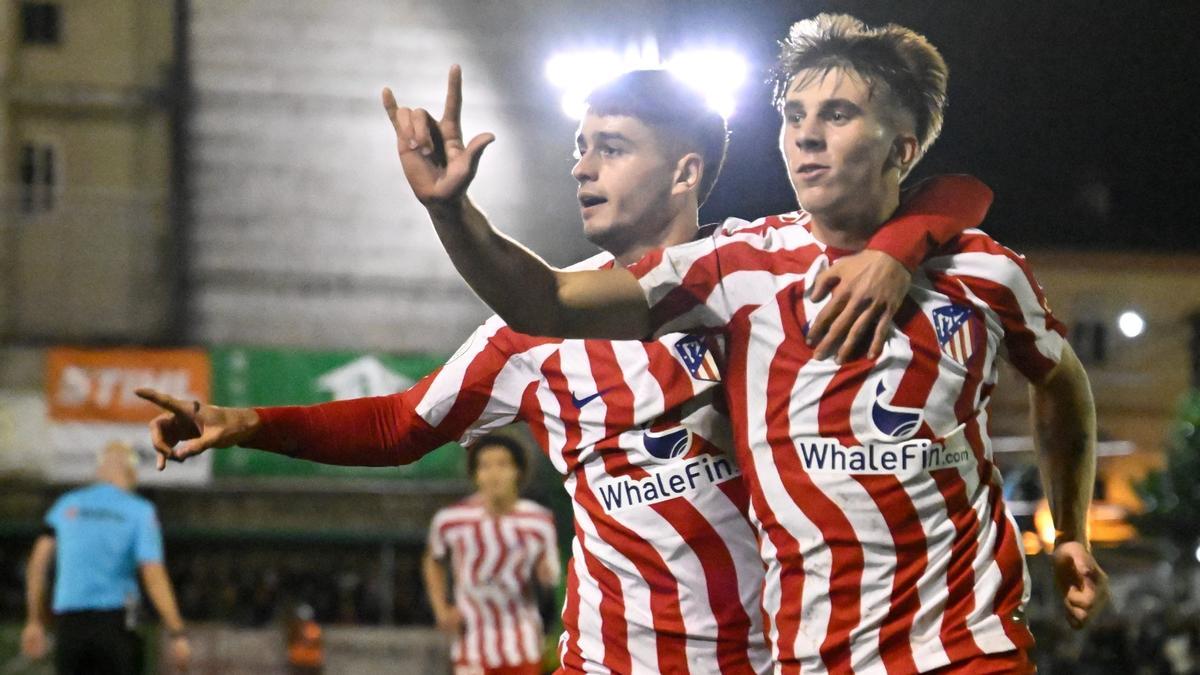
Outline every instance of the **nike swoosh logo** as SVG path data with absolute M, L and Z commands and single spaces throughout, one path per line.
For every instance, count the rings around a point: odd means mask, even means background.
M 574 392 L 571 392 L 572 404 L 579 410 L 590 402 L 610 390 L 604 389 L 581 399 L 577 397 Z

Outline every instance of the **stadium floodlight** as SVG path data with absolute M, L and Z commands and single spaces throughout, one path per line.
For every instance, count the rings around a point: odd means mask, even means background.
M 725 117 L 729 117 L 734 111 L 738 91 L 745 81 L 748 68 L 745 59 L 738 53 L 725 49 L 694 49 L 680 52 L 663 61 L 659 58 L 656 43 L 648 41 L 638 47 L 627 49 L 622 54 L 612 50 L 590 50 L 556 54 L 547 61 L 545 71 L 547 79 L 562 92 L 561 104 L 564 113 L 573 119 L 581 119 L 586 111 L 585 99 L 588 93 L 603 83 L 631 70 L 647 68 L 666 68 L 682 81 L 703 93 L 710 107 Z
M 736 104 L 736 96 L 746 78 L 747 64 L 741 55 L 730 50 L 712 49 L 703 49 L 679 53 L 670 58 L 664 66 L 679 79 L 702 92 L 705 96 L 709 106 L 727 119 L 733 114 Z
M 1119 315 L 1117 323 L 1120 331 L 1127 338 L 1135 338 L 1141 335 L 1145 331 L 1146 323 L 1143 317 L 1135 311 L 1129 310 Z

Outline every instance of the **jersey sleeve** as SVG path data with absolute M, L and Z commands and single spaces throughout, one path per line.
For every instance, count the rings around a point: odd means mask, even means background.
M 1000 354 L 1031 382 L 1040 383 L 1060 361 L 1066 341 L 1066 328 L 1052 313 L 1043 291 L 1023 257 L 997 243 L 985 234 L 977 232 L 966 233 L 955 254 L 930 258 L 925 265 L 928 271 L 957 279 L 976 298 L 984 303 L 992 320 L 998 322 L 1002 335 Z
M 468 442 L 485 433 L 515 420 L 530 371 L 518 336 L 496 317 L 481 326 L 447 363 L 425 377 L 407 391 L 392 395 L 325 403 L 309 406 L 287 406 L 256 408 L 262 426 L 257 434 L 243 445 L 320 463 L 356 466 L 387 466 L 411 463 L 450 441 Z
M 164 558 L 161 530 L 156 511 L 153 506 L 148 505 L 138 517 L 136 527 L 136 534 L 134 547 L 136 560 L 139 564 L 148 563 L 162 563 Z
M 895 215 L 870 238 L 867 248 L 887 253 L 905 265 L 910 271 L 914 271 L 929 254 L 966 230 L 980 225 L 986 216 L 993 199 L 993 193 L 984 183 L 969 175 L 945 175 L 932 177 L 905 191 L 901 204 Z
M 59 498 L 47 512 L 43 520 L 44 529 L 43 534 L 56 535 L 61 519 L 64 506 L 62 498 Z
M 770 230 L 760 227 L 761 221 L 754 223 L 730 219 L 713 234 L 690 242 L 653 251 L 627 268 L 636 276 L 649 306 L 653 337 L 675 332 L 692 332 L 723 329 L 745 302 L 740 301 L 737 289 L 741 280 L 733 277 L 738 273 L 764 269 L 771 251 Z

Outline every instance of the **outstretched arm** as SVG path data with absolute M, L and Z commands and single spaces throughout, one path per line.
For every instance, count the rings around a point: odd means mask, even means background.
M 158 470 L 164 469 L 168 460 L 181 461 L 212 448 L 225 448 L 237 445 L 319 463 L 347 466 L 393 466 L 412 462 L 451 440 L 437 433 L 418 416 L 402 394 L 332 402 L 308 406 L 286 406 L 255 408 L 240 408 L 216 406 L 194 401 L 184 401 L 152 389 L 138 389 L 137 395 L 159 407 L 163 412 L 150 422 L 151 441 L 157 453 Z
M 1030 384 L 1033 423 L 1043 483 L 1057 533 L 1053 554 L 1056 582 L 1062 596 L 1069 624 L 1077 628 L 1083 626 L 1103 607 L 1108 595 L 1107 576 L 1100 568 L 1091 553 L 1087 530 L 1087 515 L 1092 496 L 1095 473 L 1096 424 L 1094 403 L 1087 375 L 1069 344 L 1064 344 L 1061 359 L 1042 382 Z
M 646 301 L 634 276 L 623 269 L 566 273 L 552 267 L 522 245 L 496 230 L 466 195 L 484 149 L 495 139 L 491 134 L 480 134 L 464 145 L 460 124 L 461 100 L 461 69 L 455 65 L 450 71 L 443 117 L 436 122 L 426 110 L 399 107 L 390 89 L 383 91 L 383 104 L 396 133 L 398 153 L 407 180 L 418 200 L 426 207 L 439 238 L 455 266 L 468 285 L 514 329 L 527 334 L 563 337 L 600 337 L 614 339 L 639 339 L 650 333 L 650 318 Z

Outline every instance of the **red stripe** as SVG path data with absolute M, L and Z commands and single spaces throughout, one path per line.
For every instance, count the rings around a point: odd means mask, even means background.
M 591 516 L 599 537 L 624 555 L 635 567 L 639 576 L 643 579 L 649 592 L 650 610 L 657 638 L 659 658 L 670 664 L 682 652 L 685 631 L 678 599 L 678 581 L 666 571 L 666 565 L 654 547 L 637 534 L 605 514 L 595 498 L 585 476 L 581 472 L 576 499 Z M 626 630 L 623 624 L 619 642 L 609 648 L 608 628 L 603 629 L 606 647 L 605 665 L 617 672 L 630 672 Z M 614 575 L 612 579 L 616 593 L 620 593 L 620 586 Z M 601 591 L 607 593 L 607 589 L 602 584 Z M 623 650 L 618 654 L 614 653 L 614 649 Z M 596 567 L 603 567 L 596 561 Z
M 576 536 L 584 553 L 584 561 L 590 575 L 596 582 L 601 593 L 599 612 L 601 620 L 601 633 L 605 651 L 604 665 L 619 672 L 628 671 L 630 666 L 627 643 L 628 629 L 624 616 L 624 600 L 619 578 L 587 552 L 587 535 L 577 524 Z M 557 351 L 544 362 L 542 369 L 543 378 L 558 401 L 565 437 L 561 450 L 562 455 L 567 464 L 567 471 L 576 475 L 578 479 L 572 496 L 590 515 L 599 512 L 599 506 L 591 496 L 584 473 L 579 466 L 581 432 L 578 422 L 578 412 L 570 399 L 569 385 L 561 370 L 561 353 Z M 600 540 L 609 541 L 601 532 Z M 577 642 L 573 647 L 578 650 Z
M 994 600 L 993 611 L 998 616 L 1007 636 L 1019 648 L 1029 648 L 1033 646 L 1034 639 L 1024 620 L 1016 618 L 1020 612 L 1024 589 L 1024 557 L 1018 533 L 1011 520 L 1006 515 L 1001 490 L 996 486 L 989 486 L 989 499 L 992 506 L 994 527 L 996 527 L 998 534 L 994 555 L 1002 576 L 999 590 Z
M 463 599 L 472 609 L 471 615 L 474 619 L 467 622 L 465 634 L 461 639 L 469 638 L 471 642 L 475 644 L 475 650 L 481 662 L 486 662 L 486 654 L 483 643 L 483 613 L 481 609 L 474 599 L 468 596 L 464 596 Z M 470 661 L 470 649 L 464 649 L 464 659 Z
M 526 633 L 522 628 L 525 624 L 525 618 L 521 609 L 511 597 L 506 605 L 506 611 L 511 618 L 514 629 L 512 639 L 519 658 L 517 663 L 512 665 L 518 665 L 529 661 L 536 657 L 537 652 L 532 650 L 532 645 Z
M 588 507 L 598 531 L 602 528 L 621 539 L 603 535 L 603 539 L 613 545 L 632 562 L 649 585 L 651 610 L 655 630 L 659 670 L 666 672 L 688 673 L 686 654 L 686 633 L 678 591 L 678 582 L 654 547 L 637 533 L 625 527 L 598 508 Z M 611 476 L 627 475 L 637 480 L 648 478 L 650 474 L 645 469 L 630 463 L 625 451 L 617 445 L 620 432 L 636 427 L 633 416 L 635 402 L 632 391 L 625 380 L 611 342 L 590 340 L 585 343 L 594 382 L 606 404 L 605 423 L 605 440 L 595 448 L 603 457 L 607 473 Z M 601 446 L 614 445 L 613 452 L 602 451 Z M 588 499 L 594 499 L 588 490 Z
M 563 668 L 575 672 L 581 672 L 583 668 L 582 653 L 579 644 L 580 633 L 578 624 L 580 604 L 579 583 L 575 569 L 574 557 L 568 563 L 566 595 L 562 615 L 562 619 L 567 638 L 561 659 Z M 576 526 L 576 535 L 582 542 L 582 534 Z
M 974 608 L 974 594 L 975 578 L 973 565 L 977 550 L 979 537 L 979 522 L 965 492 L 965 484 L 957 469 L 940 469 L 931 472 L 946 503 L 947 515 L 955 526 L 956 533 L 946 574 L 947 597 L 940 637 L 951 664 L 982 654 L 967 626 L 967 620 Z
M 493 579 L 499 576 L 509 552 L 509 547 L 504 539 L 499 527 L 498 519 L 494 518 L 486 518 L 491 525 L 498 548 L 498 553 L 496 561 L 492 567 L 492 571 L 488 578 Z
M 471 530 L 472 536 L 475 546 L 474 550 L 475 556 L 469 574 L 466 578 L 470 579 L 471 585 L 479 585 L 481 578 L 480 571 L 484 555 L 485 547 L 482 536 L 482 522 L 477 520 L 471 524 Z
M 720 673 L 755 673 L 747 661 L 748 638 L 751 622 L 741 602 L 737 570 L 723 538 L 694 506 L 683 498 L 654 504 L 653 508 L 671 525 L 692 550 L 701 564 L 709 603 L 717 623 L 717 663 Z M 659 665 L 663 672 L 688 672 L 684 650 L 681 644 L 675 660 L 679 664 L 665 663 L 660 656 Z
M 894 476 L 859 475 L 854 477 L 871 496 L 888 526 L 896 556 L 896 569 L 893 576 L 891 597 L 888 613 L 880 627 L 879 652 L 888 673 L 917 672 L 910 635 L 916 612 L 920 609 L 919 581 L 927 566 L 927 541 L 920 516 L 900 481 Z
M 507 663 L 503 649 L 504 633 L 500 609 L 491 599 L 485 599 L 484 604 L 486 611 L 486 616 L 490 620 L 493 627 L 493 636 L 490 641 L 498 658 L 497 662 L 488 659 L 485 652 L 484 661 L 490 666 L 501 666 Z
M 789 403 L 800 370 L 812 352 L 803 344 L 802 317 L 797 317 L 792 308 L 796 306 L 798 285 L 779 295 L 783 343 L 772 358 L 766 385 L 767 407 L 765 422 L 774 463 L 788 496 L 818 530 L 831 555 L 828 601 L 831 611 L 825 639 L 819 650 L 825 665 L 832 671 L 850 671 L 850 631 L 859 623 L 860 587 L 863 563 L 862 550 L 850 524 L 839 507 L 816 487 L 798 459 L 798 451 L 790 434 Z M 785 621 L 790 622 L 788 640 L 780 646 L 780 661 L 788 661 L 797 658 L 790 644 L 799 625 L 802 609 L 802 584 L 783 585 L 779 621 L 783 643 Z M 798 546 L 794 554 L 779 557 L 784 571 L 804 575 Z M 789 528 L 789 537 L 800 530 L 800 523 L 795 523 Z

